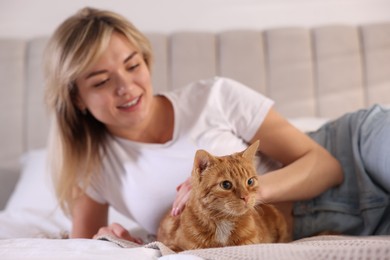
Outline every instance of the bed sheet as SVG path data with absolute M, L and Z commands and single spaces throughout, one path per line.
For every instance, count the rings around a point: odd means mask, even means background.
M 25 259 L 34 260 L 63 260 L 67 259 L 84 260 L 88 260 L 113 259 L 117 260 L 128 259 L 147 260 L 154 259 L 158 259 L 161 255 L 160 251 L 152 248 L 138 247 L 128 248 L 124 249 L 115 243 L 100 240 L 84 239 L 57 239 L 35 238 L 20 238 L 16 239 L 10 239 L 0 240 L 0 259 L 5 260 Z
M 173 252 L 163 244 L 159 242 L 154 242 L 141 246 L 137 245 L 133 243 L 107 236 L 100 239 L 56 239 L 28 238 L 0 240 L 0 253 L 1 259 L 37 259 L 41 260 L 52 259 L 64 260 L 69 259 L 85 260 L 94 259 L 113 259 L 117 260 L 126 259 L 134 259 L 141 260 L 146 259 L 173 260 L 192 260 L 207 259 L 214 260 L 266 259 L 269 260 L 275 259 L 288 260 L 303 259 L 307 260 L 336 259 L 390 259 L 390 236 L 362 237 L 336 236 L 321 236 L 308 238 L 295 241 L 290 243 L 270 244 L 261 244 L 241 246 L 235 246 L 220 248 L 190 250 L 178 253 Z

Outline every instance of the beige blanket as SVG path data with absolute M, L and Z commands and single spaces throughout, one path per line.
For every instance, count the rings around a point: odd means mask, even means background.
M 193 255 L 205 259 L 214 259 L 218 260 L 229 259 L 235 260 L 240 259 L 286 259 L 291 260 L 298 259 L 302 259 L 306 260 L 313 259 L 317 260 L 322 259 L 390 259 L 390 236 L 372 236 L 362 237 L 340 236 L 319 236 L 298 240 L 290 243 L 272 244 L 261 244 L 241 246 L 236 246 L 220 248 L 189 250 L 178 253 L 180 254 Z M 112 242 L 124 248 L 130 248 L 139 247 L 139 245 L 128 241 L 122 240 L 109 236 L 104 236 L 97 238 Z M 175 253 L 163 244 L 159 242 L 153 242 L 145 245 L 143 247 L 157 249 L 160 251 L 162 256 L 170 255 Z

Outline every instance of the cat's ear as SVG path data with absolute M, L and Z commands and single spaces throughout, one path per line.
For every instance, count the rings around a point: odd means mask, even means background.
M 198 150 L 195 155 L 194 166 L 194 167 L 196 170 L 195 172 L 199 174 L 203 174 L 202 173 L 210 164 L 212 160 L 213 156 L 206 151 L 204 150 Z
M 243 151 L 242 155 L 243 157 L 251 160 L 253 159 L 255 155 L 258 150 L 259 145 L 260 141 L 258 140 L 256 141 L 252 144 L 244 151 Z

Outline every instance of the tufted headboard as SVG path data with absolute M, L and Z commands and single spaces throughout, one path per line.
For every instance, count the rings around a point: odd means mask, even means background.
M 200 32 L 190 31 L 167 34 L 151 32 L 147 34 L 152 43 L 155 55 L 155 62 L 152 73 L 155 92 L 182 87 L 192 81 L 217 75 L 229 77 L 242 82 L 274 99 L 278 111 L 287 117 L 320 117 L 333 118 L 346 112 L 362 108 L 374 103 L 390 104 L 390 22 L 360 25 L 359 26 L 341 25 L 330 25 L 313 28 L 277 28 L 259 31 L 251 30 L 241 30 L 217 32 Z M 15 180 L 20 169 L 19 164 L 20 156 L 29 150 L 45 147 L 49 124 L 48 116 L 43 101 L 44 84 L 41 69 L 41 60 L 47 37 L 30 39 L 0 39 L 0 209 L 2 205 L 1 197 L 12 190 L 13 186 L 8 184 Z

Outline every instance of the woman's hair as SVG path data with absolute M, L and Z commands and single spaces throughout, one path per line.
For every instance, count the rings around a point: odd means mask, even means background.
M 150 71 L 152 60 L 151 46 L 147 38 L 134 26 L 122 16 L 110 11 L 94 9 L 86 7 L 64 21 L 56 30 L 49 41 L 45 51 L 44 59 L 46 86 L 46 99 L 48 106 L 54 114 L 54 118 L 49 141 L 51 170 L 53 174 L 57 196 L 61 207 L 69 214 L 74 200 L 79 195 L 81 191 L 86 189 L 92 175 L 99 173 L 108 133 L 104 124 L 95 119 L 88 111 L 82 111 L 77 107 L 78 91 L 75 82 L 77 78 L 99 59 L 107 47 L 114 31 L 123 34 L 129 41 L 142 55 Z

